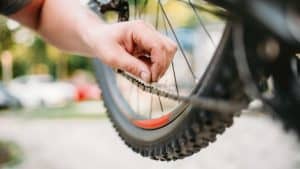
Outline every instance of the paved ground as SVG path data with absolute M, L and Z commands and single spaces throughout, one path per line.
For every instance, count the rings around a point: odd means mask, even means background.
M 24 162 L 18 169 L 142 169 L 236 169 L 295 169 L 300 167 L 300 149 L 295 137 L 291 133 L 287 134 L 283 132 L 280 126 L 268 118 L 264 117 L 244 116 L 237 120 L 235 125 L 230 129 L 213 144 L 206 149 L 187 159 L 175 162 L 165 163 L 152 161 L 141 157 L 135 154 L 122 143 L 106 119 L 100 120 L 35 120 L 4 117 L 0 118 L 0 139 L 9 139 L 17 141 L 23 148 L 27 157 Z

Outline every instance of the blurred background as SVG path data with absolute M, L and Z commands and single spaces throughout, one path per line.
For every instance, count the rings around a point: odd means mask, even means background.
M 106 116 L 101 97 L 101 91 L 96 84 L 90 60 L 81 56 L 67 54 L 46 43 L 32 32 L 15 22 L 1 17 L 0 22 L 0 80 L 0 168 L 11 169 L 80 169 L 84 168 L 93 169 L 105 168 L 110 169 L 143 169 L 194 169 L 198 168 L 209 169 L 295 169 L 300 168 L 300 147 L 299 141 L 294 134 L 283 129 L 281 123 L 262 113 L 247 113 L 236 119 L 234 126 L 218 138 L 217 142 L 193 156 L 180 161 L 165 163 L 153 161 L 139 156 L 126 147 L 116 134 Z M 189 29 L 177 30 L 185 49 L 190 50 L 194 32 Z M 202 51 L 209 50 L 206 41 L 202 41 L 202 48 L 195 49 L 198 54 L 207 55 Z M 213 26 L 217 35 L 220 26 Z M 175 11 L 183 10 L 175 7 Z M 180 16 L 174 16 L 180 21 Z
M 95 82 L 95 80 L 92 74 L 92 68 L 89 59 L 81 56 L 67 54 L 46 43 L 32 32 L 13 21 L 0 17 L 0 36 L 1 42 L 0 46 L 1 60 L 0 78 L 2 79 L 0 86 L 0 108 L 4 109 L 8 108 L 17 109 L 28 109 L 32 110 L 40 107 L 53 108 L 72 107 L 72 103 L 97 100 L 100 100 L 100 91 Z

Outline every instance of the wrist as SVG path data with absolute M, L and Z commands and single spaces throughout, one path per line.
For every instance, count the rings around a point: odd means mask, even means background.
M 97 48 L 99 40 L 98 39 L 102 37 L 102 33 L 107 25 L 95 14 L 90 11 L 87 11 L 84 15 L 79 17 L 83 18 L 78 22 L 77 29 L 77 33 L 81 42 L 82 46 L 83 47 L 85 51 L 83 52 L 89 56 L 93 56 L 97 55 Z

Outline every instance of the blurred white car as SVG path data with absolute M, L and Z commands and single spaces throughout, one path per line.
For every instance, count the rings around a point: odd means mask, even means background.
M 18 99 L 11 95 L 5 86 L 1 82 L 0 84 L 0 110 L 5 109 L 14 109 L 21 108 L 21 104 Z
M 8 85 L 8 89 L 13 96 L 19 99 L 23 107 L 32 108 L 41 106 L 52 107 L 58 107 L 63 106 L 69 103 L 75 99 L 76 95 L 76 91 L 75 87 L 71 84 L 66 82 L 58 82 L 54 81 L 50 75 L 30 75 L 19 77 L 15 79 Z

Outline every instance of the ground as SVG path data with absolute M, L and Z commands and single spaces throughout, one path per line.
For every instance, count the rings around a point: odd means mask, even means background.
M 14 140 L 19 143 L 23 149 L 25 156 L 24 162 L 16 169 L 142 169 L 221 169 L 295 169 L 300 167 L 300 148 L 296 138 L 293 134 L 284 132 L 280 124 L 263 115 L 245 115 L 240 118 L 235 120 L 235 125 L 218 138 L 217 142 L 193 156 L 185 159 L 174 162 L 156 162 L 140 156 L 134 153 L 123 144 L 107 119 L 103 117 L 95 119 L 31 119 L 12 116 L 6 116 L 0 117 L 0 139 Z

